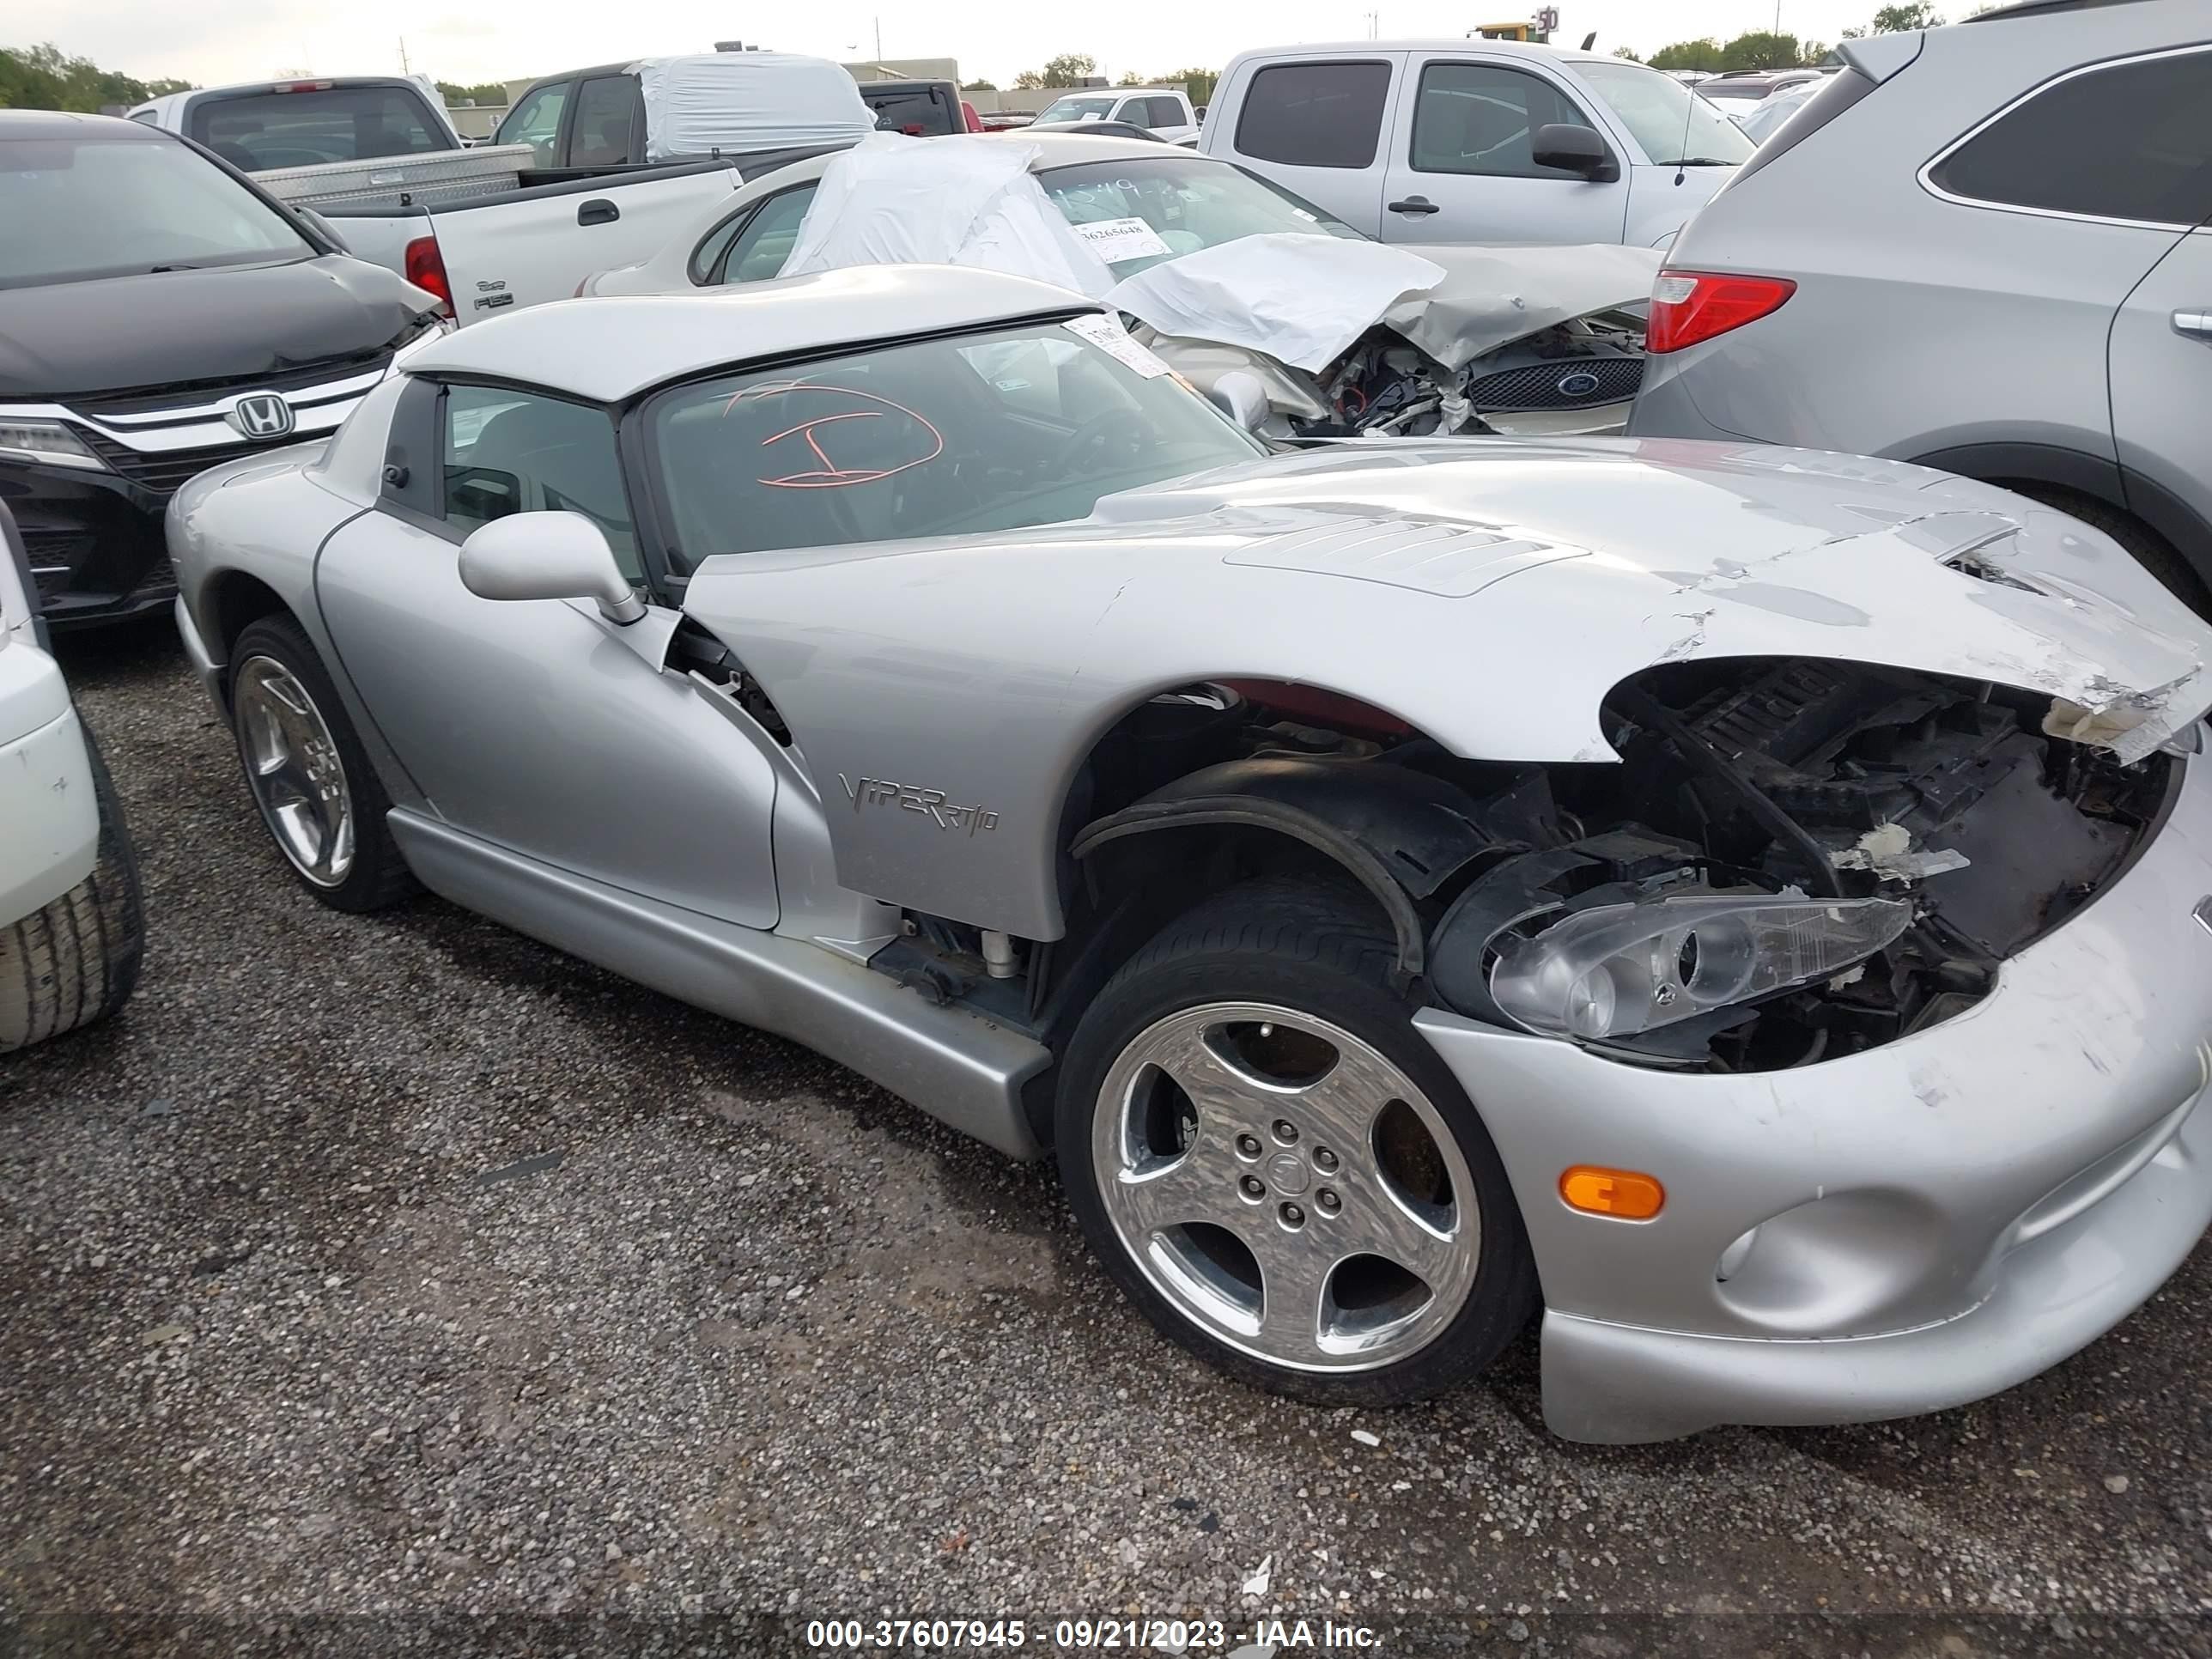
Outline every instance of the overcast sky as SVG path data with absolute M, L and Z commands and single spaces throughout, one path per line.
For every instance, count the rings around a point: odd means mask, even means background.
M 1001 83 L 1060 52 L 1090 52 L 1109 76 L 1220 65 L 1237 50 L 1297 41 L 1367 38 L 1374 4 L 1382 36 L 1462 35 L 1476 22 L 1528 15 L 1526 0 L 1474 0 L 1473 4 L 1309 0 L 1114 0 L 1109 4 L 1041 5 L 1031 0 L 908 0 L 898 6 L 824 3 L 762 8 L 675 0 L 632 9 L 597 0 L 526 0 L 526 3 L 465 8 L 454 0 L 397 0 L 388 4 L 337 4 L 329 0 L 222 0 L 212 4 L 156 3 L 156 0 L 73 0 L 59 7 L 0 0 L 0 45 L 52 43 L 143 80 L 172 76 L 210 86 L 302 70 L 322 75 L 398 70 L 403 36 L 411 67 L 445 80 L 471 82 L 524 77 L 616 58 L 709 50 L 716 39 L 737 38 L 849 61 L 881 56 L 957 58 L 963 78 L 989 77 Z M 1627 45 L 1645 53 L 1671 40 L 1774 26 L 1775 0 L 1563 0 L 1560 39 L 1574 41 L 1595 29 L 1601 49 Z M 1781 0 L 1783 28 L 1827 42 L 1871 16 L 1875 0 Z

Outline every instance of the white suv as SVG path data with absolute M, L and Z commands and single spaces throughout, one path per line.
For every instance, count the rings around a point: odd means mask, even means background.
M 92 1022 L 118 1009 L 136 984 L 143 941 L 143 917 L 135 858 L 107 774 L 79 720 L 58 665 L 46 649 L 21 542 L 10 513 L 0 503 L 0 1054 Z

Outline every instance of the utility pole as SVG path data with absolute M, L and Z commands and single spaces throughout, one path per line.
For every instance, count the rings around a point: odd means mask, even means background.
M 1366 15 L 1370 26 L 1370 40 L 1378 39 L 1379 27 L 1379 10 L 1370 9 Z
M 874 20 L 874 30 L 877 60 L 880 63 L 883 54 L 880 23 L 880 17 L 878 15 Z
M 404 35 L 399 38 L 399 53 L 402 60 L 403 76 L 410 73 Z

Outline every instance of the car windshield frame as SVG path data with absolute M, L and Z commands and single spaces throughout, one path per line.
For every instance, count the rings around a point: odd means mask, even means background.
M 1630 131 L 1652 166 L 1709 165 L 1741 166 L 1757 147 L 1711 98 L 1662 72 L 1620 60 L 1577 62 L 1574 68 L 1616 121 Z M 1672 105 L 1668 110 L 1626 104 L 1615 94 L 1632 88 L 1650 90 Z M 1727 153 L 1740 146 L 1740 155 Z
M 1177 173 L 1195 179 L 1222 179 L 1242 194 L 1237 210 L 1280 208 L 1282 222 L 1240 229 L 1236 234 L 1203 240 L 1196 246 L 1169 246 L 1164 251 L 1108 263 L 1117 280 L 1176 258 L 1261 234 L 1322 234 L 1338 240 L 1369 241 L 1374 239 L 1265 178 L 1229 162 L 1170 149 L 1159 155 L 1116 158 L 1103 161 L 1069 162 L 1036 169 L 1033 176 L 1054 207 L 1082 235 L 1080 226 L 1139 219 L 1163 240 L 1178 228 L 1141 211 L 1078 222 L 1069 211 L 1066 190 L 1130 184 L 1131 206 L 1145 207 L 1147 185 L 1172 184 Z M 1054 181 L 1072 174 L 1087 176 L 1056 188 Z
M 1037 114 L 1031 125 L 1079 125 L 1089 118 L 1103 120 L 1110 118 L 1123 94 L 1109 90 L 1071 94 L 1057 99 Z M 1082 111 L 1059 119 L 1052 118 L 1054 112 L 1065 106 L 1073 108 L 1085 106 Z M 1097 105 L 1095 112 L 1087 106 Z
M 975 536 L 1082 522 L 1104 497 L 1261 459 L 1274 452 L 1127 337 L 1110 317 L 1082 312 L 840 348 L 793 360 L 714 368 L 652 392 L 623 423 L 638 430 L 643 476 L 669 577 L 682 584 L 713 557 L 842 550 L 896 541 Z M 751 423 L 739 433 L 792 471 L 732 493 L 738 470 L 719 447 L 678 471 L 677 423 L 688 418 L 698 426 L 718 403 L 721 420 L 751 403 Z M 909 484 L 892 496 L 845 495 L 848 489 L 872 491 L 944 460 L 933 481 L 953 486 L 935 505 L 908 508 Z M 763 537 L 758 546 L 693 546 L 701 524 L 741 525 Z M 1077 392 L 1108 388 L 1118 398 L 1069 424 L 1064 405 L 1038 406 L 1068 396 L 1071 368 Z M 1106 460 L 1142 441 L 1158 453 L 1071 479 L 1075 457 L 1097 447 Z M 795 526 L 808 539 L 777 535 L 771 525 L 794 503 L 826 503 L 815 524 Z M 982 488 L 1005 492 L 979 504 L 964 494 L 963 469 L 972 468 Z M 1024 351 L 1036 352 L 1055 370 L 1051 388 L 1041 386 Z M 890 453 L 866 456 L 846 447 L 855 435 L 890 445 Z M 787 401 L 818 392 L 846 398 L 852 407 Z M 902 521 L 872 533 L 864 523 L 895 509 Z M 918 374 L 931 388 L 922 398 L 900 381 Z M 866 422 L 888 412 L 892 422 L 872 432 Z M 952 369 L 973 373 L 973 385 L 954 380 Z
M 0 289 L 42 287 L 183 270 L 297 263 L 316 257 L 319 249 L 280 210 L 185 143 L 137 125 L 120 131 L 0 142 L 0 219 L 10 224 L 9 245 L 38 256 L 69 241 L 41 227 L 67 222 L 80 229 L 112 229 L 109 240 L 118 254 L 127 248 L 130 257 L 18 267 L 0 251 Z M 165 207 L 234 212 L 238 227 L 258 233 L 228 246 L 182 240 L 152 244 L 143 224 L 118 223 L 112 211 L 93 216 L 82 213 L 82 189 L 97 188 L 96 181 L 74 180 L 46 206 L 65 209 L 45 220 L 33 216 L 30 190 L 10 182 L 33 174 L 74 172 L 87 151 L 143 154 L 149 168 L 167 168 L 170 177 L 156 179 Z M 43 155 L 68 153 L 67 162 L 43 167 L 33 165 Z M 191 222 L 204 227 L 208 221 L 194 216 Z

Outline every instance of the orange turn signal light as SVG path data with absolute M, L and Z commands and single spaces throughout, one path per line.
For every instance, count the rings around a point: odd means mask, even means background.
M 1594 1166 L 1575 1165 L 1563 1171 L 1558 1184 L 1562 1199 L 1572 1210 L 1627 1220 L 1645 1220 L 1655 1217 L 1663 1206 L 1665 1195 L 1662 1185 L 1656 1177 L 1638 1172 Z

